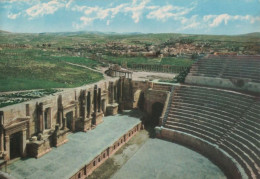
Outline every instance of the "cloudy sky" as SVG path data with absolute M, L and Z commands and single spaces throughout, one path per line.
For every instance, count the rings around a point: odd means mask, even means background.
M 181 0 L 0 0 L 0 29 L 15 32 L 51 32 L 74 31 L 91 31 L 114 32 L 132 32 L 155 33 L 169 33 L 210 34 L 240 34 L 260 31 L 260 0 Z

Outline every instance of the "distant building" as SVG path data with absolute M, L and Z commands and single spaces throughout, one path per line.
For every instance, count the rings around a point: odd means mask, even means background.
M 111 65 L 107 71 L 105 73 L 109 76 L 115 77 L 119 77 L 123 76 L 127 78 L 132 78 L 132 74 L 133 72 L 127 69 L 120 67 L 122 66 L 116 65 Z

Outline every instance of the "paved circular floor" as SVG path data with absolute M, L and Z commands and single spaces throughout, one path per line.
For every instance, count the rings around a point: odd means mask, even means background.
M 208 159 L 198 153 L 191 150 L 183 146 L 170 142 L 158 139 L 149 139 L 136 153 L 132 158 L 127 161 L 128 162 L 112 176 L 112 179 L 156 179 L 171 179 L 175 178 L 182 179 L 219 179 L 226 178 L 222 171 Z

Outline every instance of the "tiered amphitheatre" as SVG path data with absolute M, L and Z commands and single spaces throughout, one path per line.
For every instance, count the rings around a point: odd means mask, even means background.
M 159 137 L 166 138 L 190 147 L 204 154 L 221 167 L 228 177 L 233 178 L 252 178 L 256 179 L 260 177 L 260 112 L 260 100 L 259 96 L 260 76 L 260 56 L 248 56 L 216 57 L 210 56 L 200 60 L 192 66 L 190 72 L 186 78 L 186 83 L 179 86 L 175 86 L 171 93 L 169 100 L 167 109 L 163 119 L 161 128 L 157 128 Z M 238 83 L 233 83 L 235 79 Z
M 157 125 L 155 131 L 158 138 L 169 140 L 178 143 L 174 144 L 157 139 L 148 141 L 144 145 L 144 149 L 140 148 L 136 154 L 115 174 L 115 178 L 122 178 L 124 171 L 131 171 L 135 176 L 128 172 L 127 176 L 131 178 L 140 177 L 153 178 L 173 177 L 171 176 L 181 177 L 186 172 L 197 172 L 196 178 L 213 176 L 217 174 L 223 178 L 224 174 L 213 167 L 206 167 L 213 163 L 209 162 L 202 166 L 198 161 L 206 161 L 192 153 L 185 157 L 185 146 L 207 157 L 221 169 L 228 178 L 245 178 L 256 179 L 260 177 L 260 131 L 260 95 L 259 82 L 260 56 L 208 56 L 194 63 L 183 84 L 162 83 L 145 80 L 135 80 L 123 77 L 108 80 L 94 84 L 68 90 L 49 96 L 5 107 L 0 109 L 1 134 L 0 136 L 1 162 L 8 164 L 7 171 L 17 178 L 50 178 L 56 176 L 56 178 L 71 178 L 75 179 L 89 177 L 93 171 L 100 167 L 107 159 L 112 157 L 117 151 L 143 128 L 143 124 Z M 118 111 L 131 110 L 138 108 L 143 111 L 142 116 L 135 111 L 116 115 Z M 188 169 L 184 166 L 190 162 L 187 158 L 198 164 Z M 176 151 L 184 153 L 181 158 L 171 157 Z M 196 170 L 204 166 L 204 174 L 200 175 L 201 170 Z M 157 163 L 165 163 L 166 159 L 165 169 Z M 15 161 L 17 156 L 25 159 Z M 175 145 L 180 144 L 184 146 L 174 147 L 170 144 Z M 142 174 L 143 167 L 147 167 L 144 174 Z M 181 161 L 187 161 L 183 165 L 179 165 Z M 164 161 L 159 160 L 164 157 Z M 114 170 L 108 167 L 108 170 Z M 114 116 L 104 117 L 110 115 Z

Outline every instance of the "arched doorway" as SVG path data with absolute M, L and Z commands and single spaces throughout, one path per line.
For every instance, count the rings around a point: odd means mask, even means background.
M 145 100 L 144 93 L 143 90 L 140 94 L 137 105 L 140 110 L 143 111 L 144 110 L 144 106 Z
M 101 107 L 104 114 L 105 116 L 106 110 L 106 100 L 104 99 L 102 99 L 101 103 Z
M 13 159 L 21 156 L 21 146 L 22 134 L 21 132 L 17 132 L 10 135 L 10 157 L 11 161 Z
M 150 124 L 153 126 L 158 126 L 159 124 L 160 117 L 161 117 L 164 105 L 163 104 L 159 102 L 155 102 L 152 106 L 152 112 Z
M 68 112 L 66 115 L 67 128 L 71 130 L 72 130 L 72 126 L 73 116 L 73 112 L 71 111 L 72 112 Z

